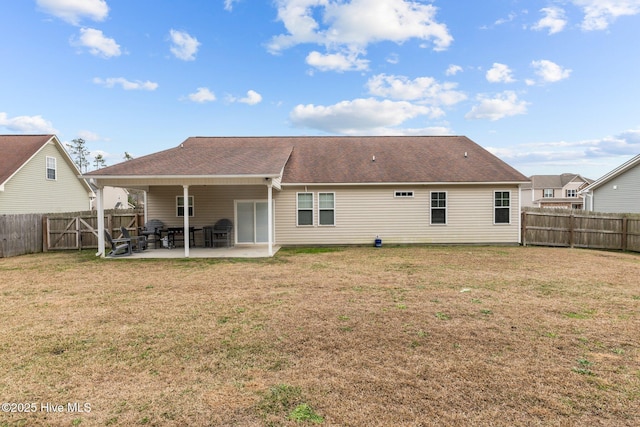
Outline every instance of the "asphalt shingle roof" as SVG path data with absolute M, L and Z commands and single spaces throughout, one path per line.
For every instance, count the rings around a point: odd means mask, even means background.
M 446 182 L 527 182 L 528 178 L 480 146 L 464 136 L 407 136 L 355 137 L 334 136 L 330 137 L 192 137 L 184 141 L 180 146 L 88 173 L 87 176 L 194 176 L 279 174 L 284 169 L 282 183 L 329 183 Z
M 54 135 L 0 135 L 0 184 L 4 183 L 11 176 L 33 156 L 38 150 L 42 148 L 44 144 L 54 137 Z

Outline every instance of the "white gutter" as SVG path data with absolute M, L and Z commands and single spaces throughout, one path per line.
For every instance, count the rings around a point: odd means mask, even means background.
M 325 183 L 281 183 L 281 187 L 290 186 L 362 186 L 360 185 L 369 186 L 392 186 L 409 185 L 433 186 L 456 185 L 520 185 L 524 183 L 528 183 L 530 181 L 516 181 L 494 182 L 451 182 L 445 181 L 443 182 L 361 182 L 339 183 L 333 183 L 329 182 Z

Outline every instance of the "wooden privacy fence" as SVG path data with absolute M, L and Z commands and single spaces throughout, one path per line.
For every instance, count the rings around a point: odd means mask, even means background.
M 43 251 L 94 248 L 98 247 L 97 213 L 92 211 L 69 214 L 47 215 L 43 217 Z M 143 225 L 143 213 L 138 210 L 111 210 L 105 212 L 105 227 L 114 237 L 120 237 L 120 228 L 124 227 L 137 234 L 137 228 Z
M 634 214 L 607 214 L 582 211 L 525 208 L 521 214 L 522 240 L 523 245 L 557 246 L 630 251 L 640 252 L 640 215 Z
M 31 253 L 42 252 L 43 248 L 42 218 L 43 214 L 16 214 L 14 215 L 0 215 L 0 258 L 16 256 Z

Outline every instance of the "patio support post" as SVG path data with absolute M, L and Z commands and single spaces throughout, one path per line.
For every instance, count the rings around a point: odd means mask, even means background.
M 268 193 L 267 213 L 268 227 L 268 254 L 270 257 L 273 256 L 273 214 L 272 210 L 273 206 L 272 195 L 272 182 L 270 179 L 267 185 Z
M 147 190 L 143 191 L 143 201 L 144 205 L 143 209 L 144 215 L 144 224 L 146 225 L 148 221 L 148 217 L 147 198 Z
M 189 258 L 189 246 L 190 242 L 189 223 L 189 185 L 183 185 L 183 194 L 184 200 L 183 198 L 184 210 L 183 208 L 184 217 L 183 215 L 184 221 L 184 254 L 185 258 Z
M 96 192 L 97 218 L 97 232 L 98 246 L 96 256 L 105 257 L 105 236 L 104 232 L 105 228 L 104 215 L 104 206 L 103 187 L 97 187 Z

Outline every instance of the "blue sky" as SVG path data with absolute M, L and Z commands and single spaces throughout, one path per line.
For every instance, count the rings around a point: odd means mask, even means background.
M 640 152 L 640 0 L 460 1 L 352 0 L 179 0 L 0 0 L 0 133 L 55 133 L 64 142 L 83 137 L 93 155 L 102 153 L 110 165 L 122 161 L 125 150 L 136 157 L 176 146 L 189 136 L 364 135 L 466 135 L 525 174 L 556 174 L 573 171 L 595 180 Z

